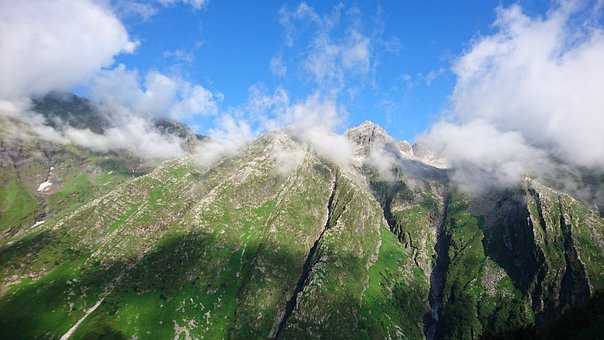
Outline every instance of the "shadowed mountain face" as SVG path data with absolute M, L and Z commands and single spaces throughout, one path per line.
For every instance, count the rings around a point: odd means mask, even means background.
M 49 126 L 56 128 L 60 128 L 63 124 L 80 129 L 89 129 L 94 133 L 102 134 L 106 128 L 111 126 L 110 120 L 104 115 L 91 103 L 87 99 L 79 97 L 75 95 L 66 93 L 52 93 L 41 98 L 33 100 L 32 110 L 41 114 L 46 120 Z
M 104 109 L 100 109 L 87 99 L 68 93 L 52 93 L 43 97 L 35 99 L 33 101 L 31 110 L 40 114 L 44 117 L 48 126 L 57 129 L 67 126 L 78 129 L 88 129 L 97 134 L 103 134 L 105 130 L 120 124 L 121 122 Z M 187 126 L 174 120 L 162 118 L 152 118 L 152 124 L 160 133 L 177 137 L 187 141 L 203 141 L 206 137 L 195 133 Z
M 339 166 L 319 156 L 311 148 L 279 131 L 263 135 L 237 153 L 208 167 L 200 167 L 191 156 L 152 165 L 124 152 L 96 153 L 71 145 L 59 145 L 33 139 L 15 140 L 2 135 L 0 154 L 0 338 L 113 338 L 164 339 L 222 338 L 333 339 L 466 339 L 547 334 L 569 318 L 569 311 L 586 310 L 594 316 L 594 302 L 604 287 L 604 220 L 582 202 L 528 178 L 519 187 L 490 191 L 479 197 L 467 197 L 450 183 L 447 172 L 427 151 L 393 139 L 382 129 L 368 122 L 347 132 L 355 154 L 353 166 Z M 108 126 L 102 118 L 96 118 L 85 101 L 74 96 L 63 105 L 60 99 L 46 99 L 35 106 L 51 121 L 58 116 L 64 124 L 100 132 Z M 194 134 L 184 126 L 167 121 L 157 121 L 158 130 L 186 139 Z M 303 153 L 299 161 L 285 173 L 276 151 L 283 154 Z M 577 322 L 577 336 L 599 334 L 595 324 Z M 389 174 L 375 170 L 375 150 L 388 160 Z

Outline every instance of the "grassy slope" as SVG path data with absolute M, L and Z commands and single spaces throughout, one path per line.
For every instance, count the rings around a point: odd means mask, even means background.
M 497 332 L 504 329 L 513 329 L 532 322 L 532 316 L 521 293 L 514 286 L 511 280 L 499 265 L 485 255 L 483 243 L 484 234 L 478 220 L 469 213 L 466 200 L 457 193 L 453 193 L 449 202 L 448 216 L 445 222 L 445 231 L 449 240 L 448 261 L 443 297 L 443 307 L 437 335 L 445 339 L 474 339 L 484 332 Z M 486 277 L 495 277 L 488 281 Z
M 367 288 L 364 293 L 361 310 L 361 337 L 372 339 L 394 338 L 423 339 L 423 317 L 427 310 L 427 294 L 429 289 L 425 275 L 421 269 L 413 265 L 410 256 L 397 239 L 385 226 L 381 231 L 381 243 L 378 260 L 369 270 L 369 280 Z
M 32 194 L 19 180 L 15 174 L 8 170 L 3 170 L 0 179 L 0 205 L 0 232 L 13 226 L 29 225 L 33 224 L 36 215 L 38 210 L 38 205 L 36 199 Z
M 306 338 L 311 337 L 332 338 L 352 338 L 361 333 L 361 309 L 363 294 L 369 281 L 369 268 L 378 258 L 380 230 L 382 223 L 382 212 L 377 203 L 364 191 L 344 176 L 339 176 L 329 227 L 321 239 L 311 273 L 298 299 L 298 303 L 284 330 L 284 338 Z

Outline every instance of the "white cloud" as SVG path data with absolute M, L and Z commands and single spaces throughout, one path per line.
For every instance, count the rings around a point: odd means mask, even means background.
M 235 154 L 239 150 L 254 139 L 254 134 L 249 124 L 244 120 L 236 119 L 229 115 L 223 115 L 220 118 L 216 127 L 210 130 L 208 134 L 209 138 L 196 150 L 195 159 L 200 165 L 209 167 L 222 158 Z
M 287 91 L 283 88 L 279 87 L 271 94 L 267 94 L 265 89 L 259 85 L 253 85 L 248 90 L 249 93 L 247 102 L 244 106 L 243 111 L 252 116 L 254 121 L 258 121 L 262 128 L 270 130 L 277 128 L 279 124 L 276 122 L 275 118 L 286 112 L 290 104 L 290 100 Z
M 281 126 L 295 136 L 311 146 L 318 154 L 344 166 L 350 164 L 352 157 L 352 148 L 347 138 L 343 135 L 336 133 L 336 128 L 343 123 L 343 119 L 347 116 L 347 112 L 343 108 L 338 106 L 333 100 L 322 99 L 317 93 L 307 98 L 305 101 L 297 103 L 289 107 L 282 115 L 277 118 L 276 126 Z
M 272 155 L 277 165 L 276 169 L 277 173 L 283 176 L 286 176 L 290 174 L 296 169 L 298 168 L 303 161 L 305 156 L 305 150 L 298 145 L 294 144 L 290 145 L 290 144 L 283 145 L 278 143 L 272 150 Z
M 148 20 L 155 15 L 164 7 L 169 7 L 179 5 L 191 6 L 195 10 L 199 10 L 203 9 L 207 6 L 208 2 L 207 0 L 110 0 L 115 10 L 123 17 L 139 17 L 143 20 Z M 110 1 L 108 0 L 101 0 L 104 1 Z
M 125 52 L 132 52 L 136 45 L 128 36 L 126 29 L 108 6 L 108 1 L 83 0 L 79 1 L 61 0 L 52 1 L 32 0 L 14 2 L 0 1 L 0 103 L 0 115 L 10 118 L 7 122 L 17 119 L 28 124 L 29 128 L 22 128 L 23 124 L 13 124 L 20 131 L 10 131 L 14 138 L 31 138 L 32 134 L 50 142 L 64 144 L 71 143 L 101 152 L 112 150 L 127 150 L 142 158 L 171 158 L 183 155 L 183 141 L 176 137 L 163 134 L 156 129 L 151 118 L 164 117 L 176 119 L 197 115 L 216 115 L 222 95 L 213 93 L 199 85 L 155 71 L 148 72 L 142 81 L 136 71 L 127 70 L 122 64 L 112 68 L 114 55 Z M 43 95 L 54 90 L 67 90 L 76 85 L 89 86 L 92 98 L 100 103 L 112 120 L 113 126 L 105 129 L 104 134 L 97 134 L 85 129 L 76 129 L 70 126 L 50 127 L 41 115 L 31 111 L 29 97 Z M 154 8 L 145 3 L 131 2 L 130 10 L 139 11 L 139 15 L 154 15 Z M 185 1 L 196 8 L 201 8 L 204 2 L 198 1 Z M 125 6 L 127 2 L 116 3 Z
M 368 74 L 370 62 L 369 39 L 357 31 L 353 30 L 346 35 L 343 41 L 333 41 L 327 34 L 321 34 L 315 39 L 310 53 L 305 63 L 306 70 L 312 75 L 314 80 L 319 84 L 342 84 L 349 73 L 364 75 Z
M 23 96 L 40 95 L 52 90 L 67 89 L 91 76 L 100 68 L 111 64 L 115 55 L 124 52 L 133 52 L 136 42 L 131 41 L 125 28 L 115 15 L 107 8 L 90 0 L 73 1 L 67 0 L 46 1 L 42 0 L 30 0 L 28 1 L 0 1 L 0 75 L 0 98 L 9 99 Z
M 438 154 L 446 155 L 452 167 L 460 172 L 456 174 L 463 183 L 477 181 L 463 172 L 474 167 L 490 175 L 495 182 L 492 184 L 509 185 L 516 183 L 525 175 L 532 171 L 537 171 L 547 164 L 546 154 L 540 149 L 529 146 L 521 133 L 514 131 L 501 131 L 486 121 L 480 120 L 474 120 L 466 124 L 460 125 L 442 121 L 433 126 L 427 139 L 420 138 L 420 141 L 428 143 L 432 151 Z
M 59 125 L 56 129 L 48 125 L 44 117 L 30 108 L 31 102 L 27 100 L 21 101 L 0 101 L 0 118 L 10 118 L 2 120 L 2 124 L 6 123 L 11 127 L 6 133 L 10 139 L 25 140 L 36 137 L 49 142 L 59 144 L 72 144 L 87 148 L 93 151 L 102 152 L 121 150 L 128 151 L 143 159 L 170 159 L 179 157 L 185 154 L 183 147 L 184 141 L 176 136 L 162 133 L 156 128 L 151 120 L 133 115 L 122 115 L 115 125 L 104 129 L 102 134 L 93 132 L 89 129 L 79 129 L 57 121 Z M 14 124 L 15 121 L 20 121 L 20 124 Z
M 375 169 L 379 173 L 380 177 L 388 181 L 395 180 L 393 169 L 398 164 L 397 160 L 395 156 L 392 152 L 388 152 L 385 145 L 380 145 L 379 143 L 375 143 L 370 150 L 366 163 Z
M 116 127 L 109 128 L 102 134 L 96 134 L 87 129 L 75 129 L 68 126 L 64 132 L 64 137 L 70 142 L 90 149 L 94 151 L 105 152 L 112 150 L 128 150 L 139 157 L 144 158 L 167 159 L 176 158 L 181 156 L 185 153 L 182 147 L 182 140 L 174 136 L 161 134 L 148 120 L 138 117 L 129 116 L 123 123 Z
M 440 68 L 431 70 L 426 74 L 421 76 L 427 86 L 429 86 L 437 79 L 442 76 L 446 73 L 446 69 L 442 67 Z
M 156 71 L 148 72 L 142 83 L 137 72 L 126 69 L 122 64 L 114 68 L 100 72 L 94 79 L 91 86 L 91 94 L 92 98 L 114 110 L 133 113 L 137 115 L 149 115 L 157 117 L 168 117 L 174 119 L 191 116 L 214 115 L 218 110 L 217 102 L 221 100 L 221 95 L 216 95 L 199 85 L 192 84 L 182 79 L 173 78 Z
M 267 94 L 261 86 L 253 86 L 249 89 L 250 94 L 246 104 L 235 110 L 235 114 L 227 115 L 227 121 L 218 122 L 224 127 L 210 131 L 210 137 L 215 135 L 219 141 L 211 148 L 215 150 L 236 150 L 250 141 L 257 132 L 271 132 L 279 130 L 284 132 L 306 145 L 310 146 L 317 154 L 341 165 L 346 166 L 352 162 L 352 148 L 347 138 L 337 132 L 338 128 L 343 126 L 347 113 L 344 108 L 340 106 L 331 98 L 324 98 L 316 93 L 299 102 L 291 103 L 287 92 L 281 88 Z M 286 164 L 295 164 L 299 157 L 293 154 L 290 160 L 275 154 L 276 159 L 283 162 L 283 174 L 291 170 Z M 221 152 L 209 152 L 209 160 L 216 160 L 215 154 L 227 154 L 232 152 Z M 251 130 L 250 126 L 256 126 L 259 130 L 255 132 Z
M 469 48 L 456 62 L 453 68 L 457 81 L 451 100 L 451 110 L 456 118 L 451 122 L 440 122 L 423 139 L 437 146 L 450 161 L 470 163 L 504 181 L 514 180 L 522 173 L 531 171 L 544 154 L 551 154 L 576 165 L 604 168 L 604 97 L 601 92 L 604 81 L 604 31 L 589 19 L 597 9 L 586 9 L 570 2 L 563 2 L 560 6 L 549 11 L 545 17 L 529 17 L 517 6 L 497 10 L 496 32 L 476 39 Z
M 282 55 L 276 55 L 271 58 L 270 63 L 270 69 L 273 75 L 277 76 L 278 77 L 284 77 L 287 73 L 287 68 L 283 61 Z

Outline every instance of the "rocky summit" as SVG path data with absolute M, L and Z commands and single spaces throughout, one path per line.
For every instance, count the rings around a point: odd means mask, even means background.
M 94 151 L 72 144 L 55 143 L 40 139 L 24 123 L 3 118 L 0 133 L 0 338 L 5 339 L 374 339 L 597 338 L 602 336 L 601 292 L 604 287 L 604 219 L 590 204 L 528 176 L 518 185 L 470 196 L 455 187 L 445 162 L 434 157 L 425 146 L 395 140 L 382 128 L 368 121 L 345 134 L 353 148 L 354 162 L 341 165 L 324 157 L 309 144 L 280 130 L 264 134 L 234 153 L 201 166 L 192 154 L 161 162 L 144 160 L 127 151 Z M 67 105 L 56 99 L 35 104 L 47 116 L 102 132 L 106 123 L 90 112 L 84 102 L 72 98 Z M 203 142 L 183 126 L 164 121 L 156 123 L 163 134 L 185 135 Z M 388 158 L 387 167 L 375 165 Z M 13 134 L 16 126 L 24 133 Z

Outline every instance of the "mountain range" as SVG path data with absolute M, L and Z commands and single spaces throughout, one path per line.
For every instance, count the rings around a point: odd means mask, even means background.
M 4 339 L 58 338 L 91 339 L 256 339 L 369 339 L 602 338 L 604 315 L 601 309 L 604 284 L 604 223 L 602 205 L 561 189 L 554 181 L 527 176 L 515 186 L 491 188 L 471 195 L 458 187 L 450 176 L 455 170 L 425 146 L 396 140 L 374 123 L 366 122 L 345 132 L 354 155 L 350 164 L 342 164 L 319 153 L 309 144 L 284 130 L 270 131 L 211 164 L 199 164 L 192 149 L 201 152 L 208 139 L 176 121 L 153 119 L 154 130 L 181 142 L 185 154 L 166 160 L 148 159 L 124 149 L 98 150 L 42 138 L 29 122 L 12 117 L 0 117 L 0 337 Z M 85 99 L 72 95 L 52 94 L 32 103 L 48 129 L 76 128 L 102 134 L 116 124 Z M 596 191 L 604 185 L 604 177 L 595 174 L 586 185 Z

